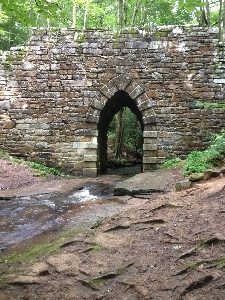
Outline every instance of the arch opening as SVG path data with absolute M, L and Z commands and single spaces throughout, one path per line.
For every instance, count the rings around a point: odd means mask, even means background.
M 129 108 L 136 117 L 139 122 L 141 127 L 141 130 L 143 133 L 144 127 L 142 119 L 142 114 L 137 106 L 136 102 L 132 99 L 128 93 L 122 90 L 119 90 L 107 101 L 100 114 L 98 125 L 98 174 L 104 173 L 107 169 L 107 150 L 108 134 L 109 126 L 114 117 L 121 109 L 125 107 Z

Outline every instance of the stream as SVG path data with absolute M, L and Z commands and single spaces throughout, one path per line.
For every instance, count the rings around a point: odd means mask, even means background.
M 136 168 L 120 168 L 115 176 L 111 170 L 107 175 L 107 180 L 104 180 L 104 174 L 101 180 L 86 182 L 82 188 L 62 193 L 41 193 L 33 195 L 28 195 L 16 197 L 12 200 L 4 200 L 0 201 L 0 257 L 2 257 L 23 251 L 35 245 L 44 243 L 64 232 L 75 229 L 82 228 L 90 228 L 93 223 L 101 219 L 112 215 L 119 211 L 126 209 L 126 205 L 117 197 L 113 197 L 113 189 L 116 184 L 140 172 L 140 170 L 137 166 Z

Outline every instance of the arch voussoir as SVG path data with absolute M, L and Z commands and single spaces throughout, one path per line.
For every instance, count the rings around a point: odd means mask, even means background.
M 110 99 L 113 95 L 110 91 L 108 87 L 106 85 L 102 85 L 104 86 L 100 89 L 100 93 L 104 95 L 107 99 Z
M 150 97 L 149 99 L 148 99 L 144 101 L 139 104 L 138 105 L 138 109 L 139 107 L 140 111 L 143 111 L 147 109 L 152 108 L 156 106 L 156 101 L 151 99 Z
M 100 115 L 101 110 L 98 109 L 94 107 L 90 107 L 87 113 L 86 120 L 87 122 L 98 123 Z
M 144 93 L 144 91 L 140 85 L 137 85 L 134 90 L 130 93 L 130 97 L 133 99 L 135 99 L 139 97 L 140 95 Z
M 132 79 L 127 77 L 126 75 L 122 74 L 120 75 L 116 76 L 118 77 L 113 78 L 113 81 L 116 86 L 118 89 L 119 90 L 126 90 L 126 89 L 129 85 L 131 83 Z

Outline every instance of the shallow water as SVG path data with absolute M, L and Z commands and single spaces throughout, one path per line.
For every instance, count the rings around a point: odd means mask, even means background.
M 13 200 L 4 201 L 0 201 L 0 257 L 2 257 L 17 252 L 23 251 L 36 244 L 43 243 L 62 232 L 78 228 L 90 228 L 91 224 L 98 220 L 114 214 L 120 210 L 125 209 L 125 205 L 117 200 L 119 199 L 113 196 L 113 188 L 119 181 L 123 180 L 121 176 L 113 176 L 111 182 L 94 182 L 87 184 L 81 189 L 63 193 L 43 194 L 17 197 Z M 127 173 L 127 168 L 123 171 Z

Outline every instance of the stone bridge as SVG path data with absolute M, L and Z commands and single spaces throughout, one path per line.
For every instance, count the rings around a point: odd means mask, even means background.
M 209 110 L 196 106 L 197 101 L 224 102 L 225 85 L 225 59 L 224 55 L 225 45 L 218 42 L 218 33 L 216 29 L 185 26 L 181 27 L 172 26 L 147 29 L 128 29 L 117 32 L 102 30 L 93 30 L 79 31 L 72 29 L 35 29 L 27 46 L 13 48 L 7 52 L 0 52 L 0 129 L 1 149 L 19 157 L 57 167 L 76 175 L 95 176 L 106 169 L 107 153 L 107 133 L 109 124 L 115 114 L 123 107 L 128 107 L 137 116 L 143 131 L 143 147 L 142 168 L 143 172 L 154 170 L 157 164 L 174 157 L 184 157 L 191 151 L 205 148 L 209 141 L 209 133 L 218 132 L 225 126 L 223 109 Z

